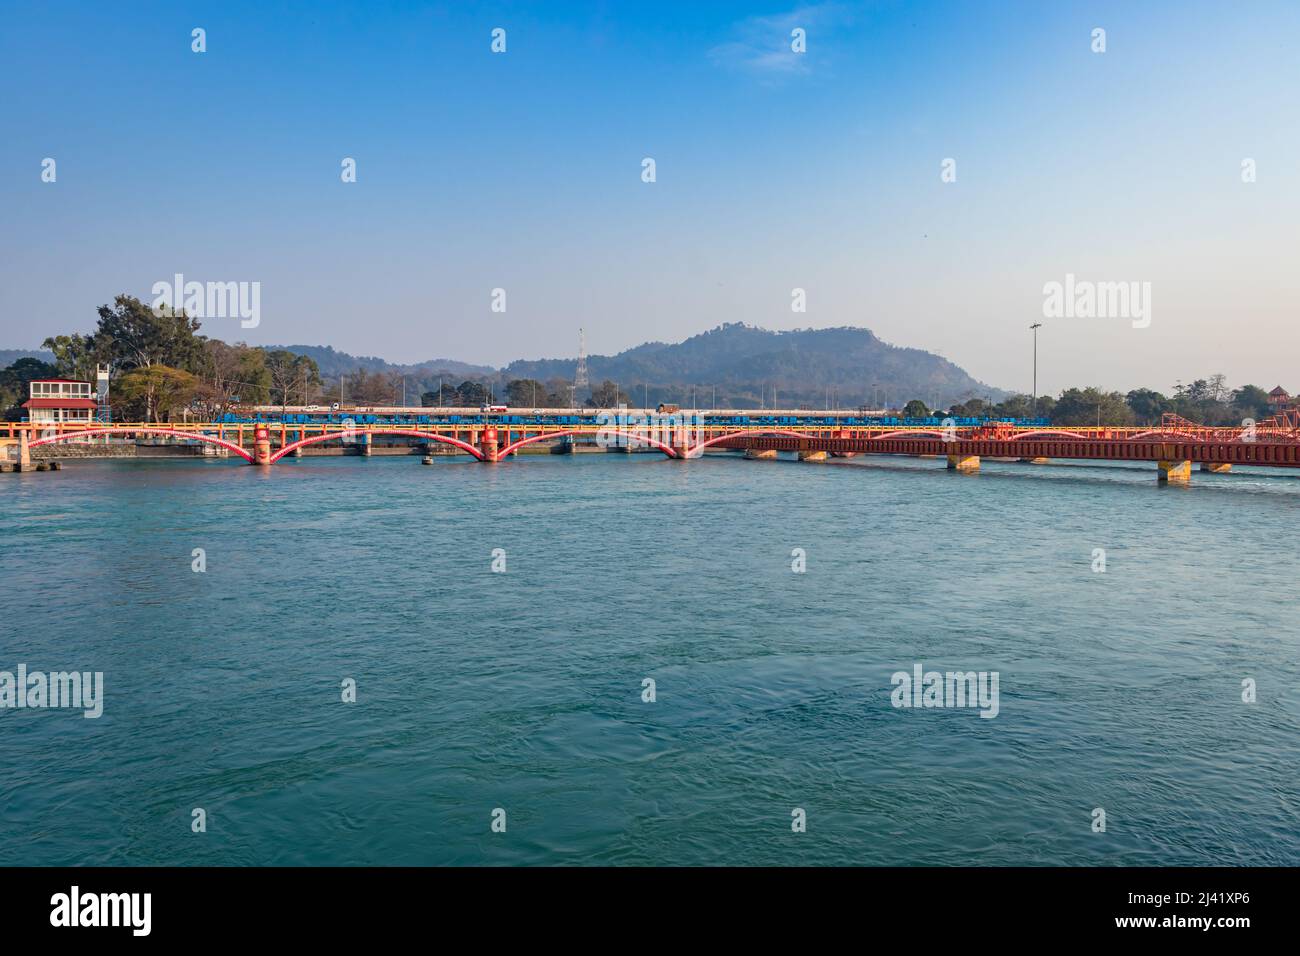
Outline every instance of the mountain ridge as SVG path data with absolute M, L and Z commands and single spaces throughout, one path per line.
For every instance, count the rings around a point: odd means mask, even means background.
M 676 343 L 650 340 L 612 355 L 588 355 L 588 375 L 591 387 L 610 380 L 626 393 L 630 401 L 669 401 L 753 407 L 775 404 L 900 406 L 911 399 L 919 399 L 934 408 L 974 398 L 1000 400 L 1011 393 L 978 380 L 944 357 L 924 350 L 890 345 L 866 328 L 852 326 L 774 331 L 736 322 L 722 324 Z M 576 371 L 577 357 L 517 359 L 500 368 L 443 358 L 400 364 L 375 356 L 356 356 L 327 346 L 298 344 L 258 346 L 267 352 L 283 350 L 313 358 L 326 382 L 359 371 L 408 377 L 417 391 L 437 388 L 440 378 L 448 384 L 467 380 L 491 384 L 501 392 L 510 380 L 532 379 L 545 383 L 572 382 Z M 28 355 L 50 361 L 54 357 L 42 350 L 0 350 L 0 368 Z

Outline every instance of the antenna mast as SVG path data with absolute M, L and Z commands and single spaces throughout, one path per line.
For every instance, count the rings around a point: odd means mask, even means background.
M 579 328 L 579 349 L 574 383 L 575 401 L 578 390 L 585 389 L 589 387 L 585 341 L 585 329 Z

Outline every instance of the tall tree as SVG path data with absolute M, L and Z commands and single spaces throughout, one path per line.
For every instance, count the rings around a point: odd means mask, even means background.
M 1270 402 L 1268 394 L 1263 388 L 1253 385 L 1245 385 L 1232 392 L 1232 404 L 1240 416 L 1258 419 L 1267 418 L 1273 414 L 1273 408 Z
M 309 396 L 322 385 L 318 366 L 314 359 L 286 350 L 275 350 L 266 353 L 265 366 L 270 376 L 272 399 L 282 405 L 309 403 Z
M 1051 414 L 1052 424 L 1071 426 L 1127 425 L 1133 422 L 1133 412 L 1126 403 L 1124 396 L 1118 392 L 1105 392 L 1095 387 L 1085 389 L 1071 388 L 1063 392 Z
M 613 408 L 620 404 L 625 404 L 629 402 L 628 396 L 620 390 L 615 382 L 606 379 L 592 389 L 591 397 L 587 401 L 588 406 L 599 408 Z
M 41 346 L 53 353 L 56 359 L 57 375 L 82 381 L 94 381 L 97 363 L 108 359 L 107 355 L 102 354 L 103 350 L 97 343 L 93 335 L 71 334 L 46 338 Z
M 123 294 L 116 297 L 113 306 L 104 305 L 99 308 L 99 325 L 93 337 L 96 354 L 107 356 L 117 371 L 123 372 L 159 365 L 190 371 L 200 367 L 202 354 L 198 320 L 166 308 L 155 311 L 134 297 Z
M 533 378 L 511 380 L 506 387 L 506 395 L 508 403 L 512 406 L 535 406 L 539 403 L 545 403 L 547 395 L 546 386 Z
M 488 401 L 488 388 L 481 383 L 466 380 L 457 388 L 458 398 L 461 405 L 471 407 L 480 406 Z
M 197 377 L 187 371 L 159 364 L 135 369 L 120 376 L 116 381 L 112 394 L 115 418 L 128 420 L 138 417 L 150 422 L 169 420 L 172 413 L 188 405 L 193 399 L 199 384 Z
M 1164 412 L 1172 410 L 1172 404 L 1168 398 L 1159 392 L 1145 388 L 1128 391 L 1126 398 L 1126 403 L 1138 421 L 1147 425 L 1152 425 L 1159 422 Z

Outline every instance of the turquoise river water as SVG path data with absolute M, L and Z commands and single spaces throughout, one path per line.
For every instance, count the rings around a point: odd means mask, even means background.
M 263 469 L 221 460 L 72 462 L 62 472 L 0 476 L 0 577 L 4 588 L 0 670 L 103 672 L 103 716 L 67 709 L 0 708 L 0 864 L 1300 864 L 1300 668 L 1294 591 L 1300 564 L 1290 531 L 1300 516 L 1300 473 L 1194 474 L 1190 488 L 1158 488 L 1154 467 L 988 463 L 976 477 L 947 472 L 939 460 L 878 459 L 816 464 L 719 456 L 681 463 L 650 455 L 531 456 L 490 467 L 464 459 L 306 458 Z M 998 672 L 1000 703 L 994 719 L 969 708 L 894 708 L 891 674 L 923 669 Z M 193 832 L 194 808 L 206 811 L 206 832 Z M 792 830 L 794 809 L 806 812 L 806 833 Z M 506 832 L 491 829 L 495 809 L 505 810 Z M 356 681 L 356 703 L 342 701 L 346 680 Z

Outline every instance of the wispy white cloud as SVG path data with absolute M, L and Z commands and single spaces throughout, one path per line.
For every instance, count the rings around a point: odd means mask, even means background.
M 817 32 L 849 21 L 849 10 L 842 3 L 829 2 L 802 6 L 786 13 L 750 17 L 733 25 L 730 39 L 711 48 L 708 57 L 719 67 L 754 74 L 770 81 L 810 73 L 822 58 L 814 54 L 815 46 L 827 38 L 828 32 L 817 37 Z M 795 53 L 792 49 L 792 33 L 797 27 L 807 31 L 808 53 Z

